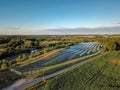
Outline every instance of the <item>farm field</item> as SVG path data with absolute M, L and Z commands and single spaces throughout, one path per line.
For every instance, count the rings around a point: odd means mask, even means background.
M 80 66 L 73 69 L 72 70 L 65 73 L 57 76 L 49 80 L 45 86 L 45 89 L 43 90 L 119 90 L 120 88 L 120 64 L 119 60 L 120 56 L 120 50 L 119 52 L 115 52 L 109 52 L 99 57 L 95 58 L 95 59 Z

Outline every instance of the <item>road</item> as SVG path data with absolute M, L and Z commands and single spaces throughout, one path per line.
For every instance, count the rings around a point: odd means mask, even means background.
M 43 77 L 38 77 L 40 78 L 36 78 L 31 80 L 25 81 L 27 80 L 23 80 L 23 82 L 19 84 L 17 83 L 18 84 L 13 84 L 13 85 L 5 89 L 2 90 L 23 90 L 29 86 L 36 84 L 38 82 L 39 82 L 43 80 Z M 44 79 L 48 79 L 57 75 L 65 72 L 80 65 L 93 59 L 97 57 L 98 56 L 102 55 L 100 52 L 99 54 L 92 56 L 88 58 L 82 60 L 78 63 L 70 66 L 66 68 L 53 73 L 54 74 L 51 74 L 44 76 Z
M 20 72 L 12 68 L 11 67 L 10 71 L 15 73 L 21 76 L 22 74 L 22 72 Z

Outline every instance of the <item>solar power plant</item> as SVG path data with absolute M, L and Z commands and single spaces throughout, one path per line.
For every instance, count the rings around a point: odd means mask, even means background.
M 94 53 L 101 49 L 103 47 L 102 44 L 94 42 L 82 42 L 76 45 L 69 46 L 69 48 L 66 48 L 61 52 L 55 56 L 51 57 L 52 58 L 46 59 L 44 60 L 34 64 L 35 67 L 40 67 L 40 66 L 45 64 L 53 60 L 64 60 L 66 58 L 70 60 L 71 59 L 72 59 L 78 55 L 81 57 L 87 55 Z

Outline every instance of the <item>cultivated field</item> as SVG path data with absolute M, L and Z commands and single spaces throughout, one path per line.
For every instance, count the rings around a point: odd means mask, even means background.
M 45 86 L 45 90 L 119 90 L 120 88 L 120 64 L 118 60 L 120 59 L 120 52 L 109 52 L 97 58 L 78 67 L 77 67 L 70 71 L 63 74 L 59 75 L 54 78 L 50 79 Z

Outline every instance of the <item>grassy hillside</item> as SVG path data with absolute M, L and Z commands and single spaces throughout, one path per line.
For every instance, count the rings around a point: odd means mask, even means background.
M 54 78 L 50 79 L 45 86 L 45 90 L 120 90 L 120 52 L 109 52 L 95 59 L 84 64 L 69 71 L 63 74 L 59 75 Z

